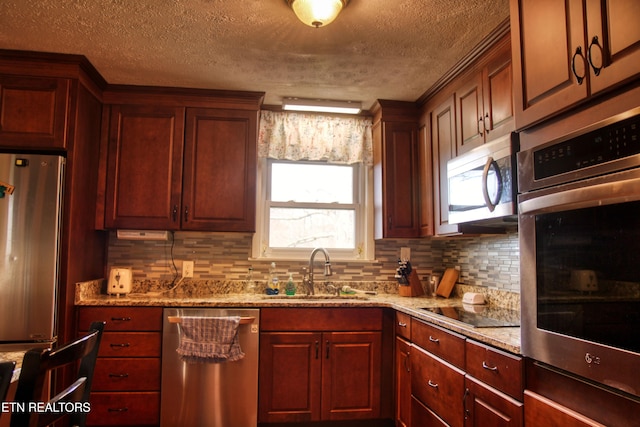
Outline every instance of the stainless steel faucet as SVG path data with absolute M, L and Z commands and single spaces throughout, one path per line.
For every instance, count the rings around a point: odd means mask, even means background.
M 324 276 L 332 276 L 331 265 L 329 255 L 327 251 L 323 248 L 316 248 L 311 252 L 308 269 L 306 268 L 303 269 L 303 284 L 307 291 L 308 295 L 315 295 L 314 284 L 314 274 L 313 270 L 314 262 L 315 255 L 319 252 L 323 253 L 325 257 L 324 270 Z M 308 270 L 308 279 L 306 276 Z

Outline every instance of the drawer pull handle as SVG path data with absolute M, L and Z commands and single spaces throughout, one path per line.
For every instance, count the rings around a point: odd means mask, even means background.
M 113 348 L 121 348 L 130 347 L 130 343 L 110 343 L 110 346 Z
M 123 412 L 127 412 L 128 410 L 128 408 L 126 407 L 122 408 L 108 408 L 108 412 L 118 412 L 122 413 Z
M 438 388 L 438 384 L 433 382 L 431 381 L 433 380 L 428 380 L 428 385 L 433 388 Z
M 496 366 L 489 366 L 484 360 L 482 363 L 482 367 L 485 369 L 492 371 L 497 371 L 498 369 L 498 367 Z
M 432 337 L 434 336 L 429 336 L 429 341 L 433 342 L 434 343 L 439 343 L 439 339 Z
M 398 326 L 405 328 L 407 327 L 407 323 L 403 322 L 398 322 Z
M 112 378 L 126 378 L 130 375 L 127 373 L 109 373 L 108 376 Z
M 114 321 L 131 321 L 131 317 L 112 317 L 111 320 Z

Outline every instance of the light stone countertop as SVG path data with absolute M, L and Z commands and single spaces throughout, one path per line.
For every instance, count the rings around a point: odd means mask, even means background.
M 447 299 L 439 297 L 403 297 L 395 293 L 381 293 L 363 296 L 359 294 L 355 297 L 346 296 L 327 298 L 318 295 L 312 299 L 301 296 L 288 297 L 281 295 L 275 297 L 254 293 L 234 293 L 203 295 L 194 296 L 188 292 L 155 293 L 149 294 L 141 293 L 124 296 L 114 296 L 102 294 L 98 283 L 84 282 L 76 285 L 76 306 L 132 306 L 177 307 L 227 307 L 250 308 L 283 307 L 377 307 L 390 308 L 430 323 L 461 334 L 473 339 L 516 354 L 520 354 L 520 327 L 475 328 L 464 323 L 421 309 L 425 308 L 461 306 L 461 299 L 458 295 Z

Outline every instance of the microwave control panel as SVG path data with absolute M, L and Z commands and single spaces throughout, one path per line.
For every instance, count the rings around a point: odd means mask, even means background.
M 534 156 L 534 175 L 536 180 L 551 177 L 635 155 L 640 154 L 640 138 L 639 134 L 640 122 L 640 114 L 606 126 L 569 140 L 535 151 Z

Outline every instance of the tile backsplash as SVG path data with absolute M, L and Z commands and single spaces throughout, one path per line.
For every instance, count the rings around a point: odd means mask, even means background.
M 447 267 L 460 267 L 460 284 L 483 286 L 509 291 L 519 292 L 519 253 L 517 232 L 503 235 L 455 238 L 389 239 L 376 241 L 375 262 L 343 262 L 332 259 L 333 281 L 395 281 L 394 276 L 401 247 L 409 247 L 411 251 L 411 262 L 423 281 L 433 272 L 441 274 Z M 181 260 L 194 260 L 194 278 L 205 280 L 245 280 L 250 266 L 254 269 L 254 280 L 266 280 L 270 261 L 249 259 L 251 252 L 252 234 L 241 233 L 175 232 L 169 241 L 147 241 L 117 240 L 115 232 L 111 232 L 109 239 L 108 266 L 131 266 L 136 280 L 147 280 L 170 281 L 179 269 Z M 277 261 L 277 268 L 283 280 L 290 271 L 298 282 L 301 278 L 300 271 L 308 263 L 301 261 Z

